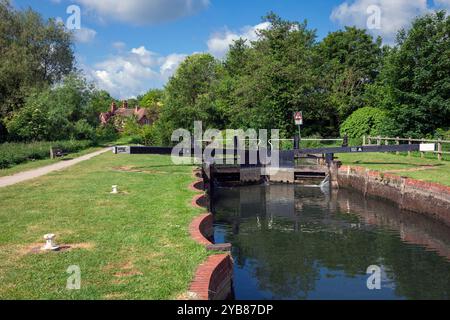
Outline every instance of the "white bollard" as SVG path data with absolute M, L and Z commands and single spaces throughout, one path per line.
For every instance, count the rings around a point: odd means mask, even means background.
M 118 186 L 117 185 L 113 185 L 112 187 L 112 191 L 111 194 L 118 194 L 119 193 L 118 190 Z
M 41 250 L 46 251 L 54 251 L 59 249 L 59 245 L 58 247 L 54 242 L 55 236 L 56 238 L 55 234 L 47 234 L 43 236 L 46 241 L 46 243 L 41 249 Z

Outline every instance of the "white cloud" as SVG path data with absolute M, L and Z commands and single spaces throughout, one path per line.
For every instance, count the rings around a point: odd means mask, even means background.
M 162 56 L 148 50 L 143 46 L 136 48 L 132 49 L 126 53 L 114 56 L 91 67 L 87 66 L 82 66 L 90 80 L 94 81 L 100 89 L 103 89 L 109 92 L 115 97 L 122 99 L 134 97 L 145 92 L 152 87 L 162 87 L 173 74 L 180 63 L 185 59 L 186 55 L 180 54 L 173 54 L 166 56 Z
M 381 10 L 381 24 L 380 29 L 374 29 L 368 30 L 373 34 L 382 36 L 386 43 L 391 43 L 394 41 L 397 31 L 403 28 L 407 28 L 415 16 L 421 15 L 429 11 L 427 4 L 427 0 L 357 0 L 353 1 L 346 1 L 333 9 L 331 16 L 331 20 L 336 22 L 343 26 L 346 25 L 355 26 L 366 29 L 369 16 L 367 12 L 368 6 L 378 6 Z M 448 1 L 446 0 L 438 0 L 441 1 Z
M 107 20 L 111 19 L 135 24 L 139 25 L 156 23 L 168 21 L 194 14 L 202 10 L 207 8 L 209 4 L 209 0 L 76 0 L 86 8 L 93 11 L 103 20 Z
M 213 34 L 209 39 L 207 43 L 209 52 L 215 56 L 220 58 L 224 56 L 227 52 L 231 44 L 236 40 L 240 38 L 245 39 L 251 41 L 257 40 L 258 37 L 257 32 L 259 30 L 264 30 L 270 27 L 270 22 L 266 22 L 253 26 L 247 26 L 243 28 L 238 32 L 233 32 L 229 30 Z
M 88 28 L 83 28 L 79 29 L 73 30 L 74 38 L 75 36 L 75 41 L 81 43 L 87 43 L 93 41 L 96 36 L 97 32 L 95 30 Z
M 186 55 L 182 54 L 171 54 L 164 58 L 160 67 L 160 73 L 163 77 L 163 78 L 167 79 L 174 74 L 178 66 L 183 62 L 186 57 Z

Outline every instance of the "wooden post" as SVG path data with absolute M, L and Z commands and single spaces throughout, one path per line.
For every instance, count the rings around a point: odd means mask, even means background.
M 366 137 L 364 134 L 363 139 L 363 146 L 367 145 L 366 144 Z
M 410 145 L 412 144 L 411 137 L 409 137 L 408 142 L 409 146 Z M 411 151 L 408 151 L 408 157 L 412 156 L 411 155 Z
M 378 136 L 377 141 L 377 145 L 381 145 L 381 136 Z
M 389 140 L 386 139 L 385 141 L 385 145 L 388 146 L 389 144 Z M 387 151 L 386 153 L 388 153 Z
M 368 138 L 368 145 L 371 145 L 372 144 L 372 140 L 370 136 Z
M 443 139 L 439 138 L 438 141 L 439 139 L 438 146 L 438 160 L 440 160 L 441 161 L 443 157 L 442 156 L 442 144 L 441 140 Z
M 424 158 L 425 157 L 425 153 L 423 152 L 421 152 L 421 158 Z M 421 142 L 424 143 L 425 141 L 425 139 L 421 139 Z
M 346 133 L 343 138 L 342 148 L 343 147 L 348 147 L 348 136 Z
M 400 145 L 400 141 L 399 137 L 396 137 L 396 145 Z M 399 153 L 397 150 L 396 154 L 399 155 Z
M 299 150 L 300 148 L 300 137 L 297 135 L 295 135 L 294 138 L 294 150 Z
M 54 159 L 54 156 L 53 149 L 50 145 L 50 159 Z

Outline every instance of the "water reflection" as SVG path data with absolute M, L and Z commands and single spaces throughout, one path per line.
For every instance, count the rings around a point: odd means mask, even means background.
M 306 188 L 289 185 L 273 185 L 218 189 L 214 202 L 214 208 L 216 224 L 215 233 L 216 242 L 232 242 L 235 262 L 235 295 L 239 299 L 448 299 L 450 288 L 450 230 L 443 225 L 425 217 L 400 210 L 394 205 L 382 201 L 364 198 L 361 194 L 347 190 L 325 193 L 316 188 Z M 382 267 L 382 290 L 368 290 L 366 268 L 372 264 Z

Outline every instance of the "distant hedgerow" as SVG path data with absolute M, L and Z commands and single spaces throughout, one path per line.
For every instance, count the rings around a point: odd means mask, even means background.
M 67 141 L 43 142 L 21 143 L 6 143 L 0 144 L 0 169 L 6 168 L 31 160 L 45 159 L 50 157 L 50 147 L 59 148 L 71 153 L 79 151 L 90 147 L 93 143 L 87 140 L 69 140 Z

